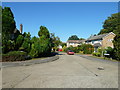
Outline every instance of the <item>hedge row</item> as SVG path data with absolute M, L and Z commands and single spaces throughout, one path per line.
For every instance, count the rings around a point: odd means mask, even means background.
M 16 51 L 12 51 L 6 54 L 3 54 L 2 57 L 2 62 L 11 61 L 11 62 L 14 61 L 23 61 L 29 58 L 30 60 L 30 56 L 28 56 L 26 52 Z

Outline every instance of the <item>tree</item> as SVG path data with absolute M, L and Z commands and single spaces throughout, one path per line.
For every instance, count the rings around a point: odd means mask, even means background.
M 83 50 L 83 53 L 86 54 L 90 54 L 94 51 L 94 47 L 90 44 L 82 44 L 81 46 Z
M 83 38 L 79 38 L 79 40 L 86 40 Z
M 31 44 L 31 49 L 29 54 L 31 55 L 29 56 L 35 57 L 39 57 L 41 52 L 39 51 L 41 51 L 40 42 L 39 38 L 38 38 L 34 36 L 31 40 L 32 46 Z
M 41 37 L 43 35 L 45 35 L 46 38 L 50 38 L 50 34 L 47 28 L 43 26 L 40 26 L 40 31 L 38 32 L 38 36 Z
M 71 38 L 70 36 L 68 40 L 79 40 L 79 39 L 76 35 L 72 35 Z
M 8 7 L 4 7 L 2 10 L 2 52 L 5 53 L 10 52 L 8 51 L 13 50 L 13 46 L 12 48 L 11 45 L 14 46 L 15 42 L 12 40 L 12 36 L 14 33 L 14 31 L 16 27 L 16 25 L 13 14 L 10 8 Z
M 116 35 L 113 42 L 114 44 L 114 49 L 115 53 L 114 54 L 116 59 L 119 60 L 120 60 L 120 33 Z
M 50 39 L 50 34 L 47 28 L 43 26 L 40 27 L 40 32 L 39 30 L 38 35 L 40 38 L 39 37 L 40 42 L 40 46 L 41 48 L 40 53 L 42 56 L 46 56 L 50 54 L 51 52 L 52 46 L 51 37 Z
M 13 34 L 16 27 L 16 22 L 15 24 L 14 16 L 10 8 L 8 7 L 4 7 L 4 9 L 2 9 L 2 38 L 5 39 L 3 38 L 10 39 L 11 39 L 11 34 Z
M 67 46 L 67 44 L 62 42 L 61 45 L 62 47 Z
M 120 29 L 119 31 L 120 27 L 120 13 L 114 13 L 116 14 L 112 14 L 111 17 L 109 17 L 104 21 L 103 28 L 98 34 L 102 34 L 112 32 L 114 32 L 116 35 L 113 41 L 114 47 L 114 54 L 116 55 L 114 55 L 116 59 L 119 59 L 120 61 L 120 41 L 119 43 L 120 39 Z
M 61 43 L 60 39 L 57 35 L 56 37 L 54 33 L 51 33 L 50 36 L 52 43 L 52 47 L 57 49 L 57 48 Z
M 16 38 L 15 43 L 15 50 L 18 50 L 21 46 L 24 40 L 24 39 L 23 35 L 20 35 Z
M 118 14 L 120 13 L 116 13 L 114 14 L 113 14 L 105 20 L 103 24 L 103 28 L 98 34 L 98 35 L 106 33 L 113 32 L 116 34 L 118 31 L 118 27 L 120 27 L 120 24 L 118 23 L 118 19 L 120 19 L 120 17 L 118 17 Z
M 24 36 L 24 40 L 22 44 L 22 46 L 25 52 L 29 53 L 31 48 L 31 43 L 30 39 L 31 41 L 31 36 L 29 32 L 28 31 L 28 35 L 26 32 L 22 35 Z

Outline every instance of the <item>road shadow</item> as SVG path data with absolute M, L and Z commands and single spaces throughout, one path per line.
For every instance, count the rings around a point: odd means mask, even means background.
M 59 54 L 59 53 L 56 55 L 66 55 L 64 54 Z

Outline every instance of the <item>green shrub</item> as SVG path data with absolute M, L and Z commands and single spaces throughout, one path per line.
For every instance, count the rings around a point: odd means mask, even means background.
M 105 49 L 107 54 L 110 54 L 110 57 L 114 58 L 115 56 L 115 54 L 113 53 L 115 53 L 113 48 L 109 47 L 108 47 Z
M 16 51 L 12 51 L 6 54 L 4 54 L 2 55 L 2 59 L 3 63 L 5 61 L 24 61 L 26 59 L 27 53 L 26 52 Z
M 90 44 L 85 44 L 81 45 L 81 46 L 83 50 L 83 53 L 86 54 L 92 54 L 94 50 L 94 47 Z
M 101 55 L 101 53 L 100 52 L 96 52 L 91 54 L 94 56 L 96 56 L 100 57 Z
M 79 51 L 78 47 L 74 47 L 70 46 L 70 47 L 64 49 L 65 53 L 66 52 L 69 50 L 71 50 L 75 52 L 75 53 L 79 53 L 80 49 Z

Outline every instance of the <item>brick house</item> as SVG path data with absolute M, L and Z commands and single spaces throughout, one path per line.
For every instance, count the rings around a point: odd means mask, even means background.
M 112 32 L 104 34 L 103 34 L 89 37 L 87 40 L 68 40 L 67 43 L 67 47 L 73 46 L 74 47 L 75 47 L 82 44 L 90 44 L 94 46 L 94 52 L 97 52 L 97 49 L 100 47 L 105 48 L 110 47 L 114 48 L 113 42 L 112 41 L 114 40 L 115 34 Z
M 85 41 L 86 44 L 90 44 L 94 46 L 95 52 L 97 51 L 98 47 L 107 48 L 105 47 L 110 47 L 114 48 L 112 40 L 113 42 L 115 35 L 113 32 L 111 32 L 109 33 L 99 35 L 93 36 L 89 38 Z

